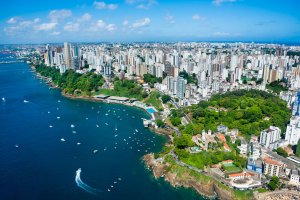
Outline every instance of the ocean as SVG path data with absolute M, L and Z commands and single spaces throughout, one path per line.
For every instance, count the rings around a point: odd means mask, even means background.
M 77 200 L 116 199 L 129 200 L 136 199 L 151 200 L 170 199 L 174 200 L 187 199 L 205 199 L 190 189 L 174 188 L 162 179 L 156 180 L 152 177 L 152 172 L 146 169 L 141 157 L 150 152 L 158 152 L 166 141 L 164 137 L 158 135 L 143 127 L 142 119 L 151 117 L 141 109 L 121 105 L 70 99 L 63 97 L 58 89 L 52 89 L 45 83 L 37 78 L 26 63 L 0 64 L 0 200 L 21 200 L 68 199 Z M 17 60 L 6 55 L 0 55 L 0 61 Z

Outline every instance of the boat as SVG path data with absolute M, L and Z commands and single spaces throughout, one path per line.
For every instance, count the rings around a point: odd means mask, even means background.
M 19 148 L 19 144 L 18 146 L 16 143 L 15 148 Z
M 3 97 L 2 96 L 2 101 L 5 102 L 7 100 Z
M 115 131 L 117 131 L 118 130 L 116 125 L 115 127 Z
M 49 124 L 49 128 L 52 128 L 54 126 L 50 125 Z
M 77 141 L 77 145 L 80 145 L 82 143 L 78 142 Z
M 92 151 L 94 152 L 93 153 L 95 154 L 99 151 L 97 149 Z
M 25 103 L 29 103 L 29 101 L 25 100 L 22 101 Z
M 135 132 L 138 132 L 137 128 L 136 130 L 135 128 Z
M 65 142 L 65 139 L 63 138 L 59 139 L 63 142 Z
M 59 115 L 58 117 L 57 115 L 57 119 L 60 119 Z
M 73 128 L 76 126 L 72 124 L 71 123 L 70 127 Z

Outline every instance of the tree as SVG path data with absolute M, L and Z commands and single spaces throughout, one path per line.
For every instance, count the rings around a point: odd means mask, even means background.
M 279 187 L 280 182 L 278 177 L 277 176 L 273 176 L 270 181 L 268 185 L 268 187 L 272 190 L 274 190 Z
M 288 157 L 288 153 L 282 148 L 280 147 L 276 149 L 277 154 L 278 154 L 284 157 Z
M 166 94 L 162 95 L 162 101 L 164 104 L 171 100 L 171 97 L 168 95 L 164 95 Z
M 157 118 L 156 123 L 158 127 L 163 127 L 164 126 L 164 122 L 160 119 L 158 119 Z
M 187 134 L 183 134 L 179 137 L 177 137 L 174 139 L 174 143 L 176 147 L 180 149 L 184 149 L 188 147 L 192 146 L 195 144 L 192 141 L 192 136 Z

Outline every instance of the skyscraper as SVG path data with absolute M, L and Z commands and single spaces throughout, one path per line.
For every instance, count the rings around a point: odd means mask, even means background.
M 64 44 L 64 57 L 66 68 L 67 69 L 73 69 L 72 64 L 71 52 L 70 45 L 70 44 L 66 42 Z
M 176 94 L 178 98 L 183 99 L 185 94 L 185 81 L 183 77 L 178 77 L 177 80 Z

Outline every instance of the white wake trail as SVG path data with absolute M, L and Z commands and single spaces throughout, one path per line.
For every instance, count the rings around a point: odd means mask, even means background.
M 81 168 L 79 168 L 76 172 L 75 181 L 77 185 L 77 186 L 81 188 L 89 193 L 93 194 L 94 195 L 98 195 L 100 191 L 97 189 L 91 187 L 82 181 L 80 177 L 81 172 Z

